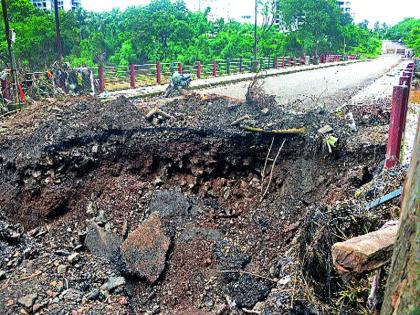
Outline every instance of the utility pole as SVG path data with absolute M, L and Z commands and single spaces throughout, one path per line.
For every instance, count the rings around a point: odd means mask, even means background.
M 54 10 L 55 14 L 56 32 L 56 42 L 58 53 L 58 60 L 60 67 L 62 64 L 62 46 L 61 39 L 60 26 L 60 22 L 58 8 L 58 0 L 54 0 Z
M 6 0 L 2 0 L 2 5 L 3 15 L 5 26 L 5 32 L 10 60 L 11 66 L 11 70 L 13 82 L 13 88 L 14 102 L 19 103 L 18 89 L 17 70 L 16 61 L 15 56 L 13 50 L 14 35 L 14 31 L 10 29 L 9 20 L 7 10 L 7 2 Z
M 257 24 L 258 6 L 258 0 L 255 0 L 255 15 L 254 32 L 254 60 L 257 60 L 257 52 L 258 54 L 257 45 Z

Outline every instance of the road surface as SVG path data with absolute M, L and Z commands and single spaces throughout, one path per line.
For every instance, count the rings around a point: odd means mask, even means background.
M 356 95 L 359 90 L 366 87 L 375 80 L 383 76 L 399 64 L 400 57 L 393 55 L 389 56 L 383 56 L 377 59 L 371 61 L 315 70 L 270 77 L 264 79 L 263 89 L 270 95 L 276 95 L 278 103 L 283 106 L 287 105 L 297 107 L 304 106 L 307 110 L 310 105 L 319 106 L 321 102 L 326 106 L 334 106 L 350 100 L 352 96 Z M 205 94 L 214 93 L 237 98 L 244 99 L 250 81 L 243 82 L 201 90 L 199 92 Z

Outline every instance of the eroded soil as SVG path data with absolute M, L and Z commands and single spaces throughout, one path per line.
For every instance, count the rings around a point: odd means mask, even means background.
M 330 248 L 333 242 L 376 229 L 389 219 L 398 215 L 398 200 L 382 205 L 374 210 L 365 210 L 366 203 L 399 187 L 403 181 L 404 168 L 382 173 L 389 112 L 387 99 L 363 106 L 347 107 L 332 113 L 319 109 L 302 114 L 288 112 L 275 105 L 264 107 L 218 96 L 189 95 L 166 102 L 151 101 L 135 104 L 123 98 L 105 104 L 90 98 L 43 102 L 1 121 L 0 148 L 0 258 L 0 270 L 5 272 L 0 281 L 0 313 L 79 314 L 243 314 L 251 312 L 262 314 L 302 314 L 351 312 L 353 300 L 340 299 L 345 285 L 337 276 L 331 263 Z M 144 268 L 160 275 L 155 282 L 130 274 L 121 257 L 109 255 L 102 239 L 95 240 L 98 249 L 86 244 L 86 231 L 94 224 L 116 242 L 124 240 L 154 214 L 158 213 L 163 229 L 158 231 L 171 239 L 162 272 L 146 260 Z M 289 135 L 245 131 L 244 126 L 274 130 L 305 127 L 305 134 Z M 147 120 L 145 114 L 158 105 L 170 118 L 159 115 Z M 331 134 L 339 140 L 330 153 L 324 141 Z M 347 112 L 352 112 L 357 128 L 355 132 L 350 125 Z M 109 281 L 122 276 L 125 283 L 112 286 Z M 237 124 L 231 124 L 245 115 L 249 116 Z M 319 129 L 327 126 L 330 131 L 323 133 Z

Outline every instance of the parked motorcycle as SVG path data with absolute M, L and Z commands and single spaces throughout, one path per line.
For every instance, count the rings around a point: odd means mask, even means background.
M 178 95 L 180 95 L 180 90 L 183 89 L 188 89 L 192 80 L 192 75 L 190 74 L 180 74 L 179 72 L 175 72 L 172 76 L 171 81 L 166 90 L 164 96 L 167 97 Z

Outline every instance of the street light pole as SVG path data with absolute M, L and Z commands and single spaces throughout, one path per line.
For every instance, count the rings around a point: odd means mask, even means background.
M 257 23 L 258 5 L 258 0 L 255 0 L 255 15 L 254 32 L 254 60 L 257 60 L 257 52 L 258 54 L 257 47 Z
M 9 23 L 9 20 L 7 10 L 7 2 L 6 0 L 2 0 L 2 7 L 3 15 L 5 26 L 5 32 L 8 48 L 9 55 L 11 64 L 11 70 L 13 82 L 13 89 L 14 101 L 19 104 L 18 87 L 17 72 L 16 61 L 15 56 L 13 50 L 13 44 L 14 38 L 13 31 L 11 31 Z
M 60 26 L 60 22 L 58 8 L 58 0 L 54 0 L 54 10 L 55 14 L 56 32 L 56 42 L 58 53 L 58 60 L 60 67 L 62 64 L 62 46 L 61 39 Z

